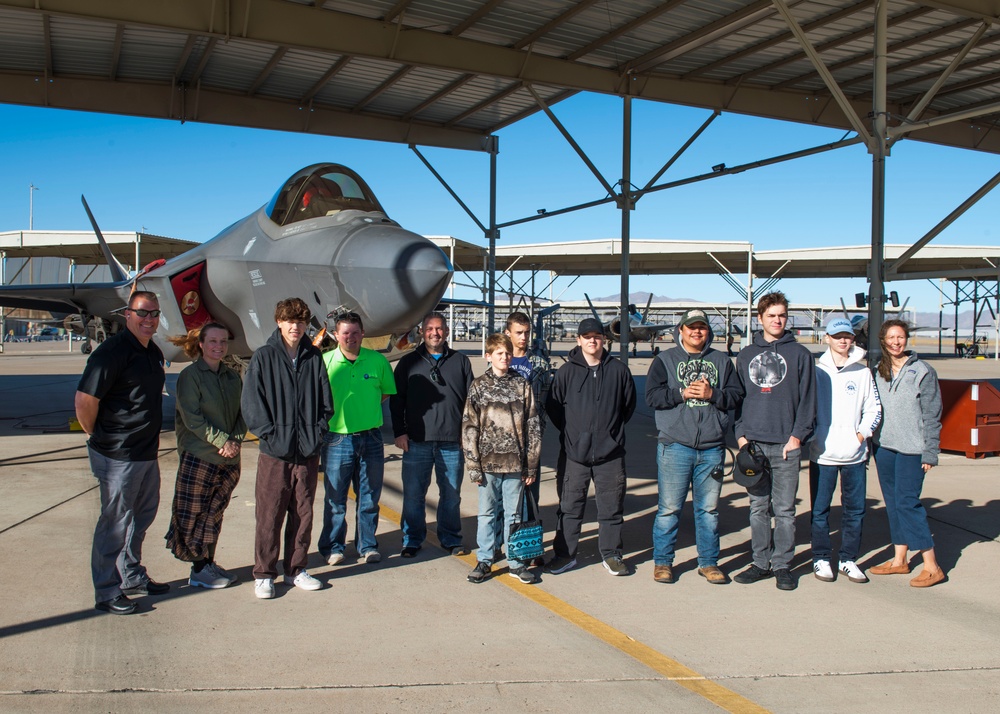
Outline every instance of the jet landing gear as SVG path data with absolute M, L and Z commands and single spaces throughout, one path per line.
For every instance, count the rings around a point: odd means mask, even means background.
M 93 348 L 91 341 L 89 327 L 91 316 L 82 312 L 80 316 L 82 324 L 82 330 L 84 341 L 80 348 L 82 354 L 88 355 L 92 352 Z
M 94 320 L 94 335 L 93 340 L 98 344 L 102 343 L 108 336 L 108 332 L 111 326 L 107 321 L 101 318 L 94 318 L 91 315 L 81 314 L 81 318 L 83 325 L 83 331 L 84 341 L 80 348 L 82 354 L 89 355 L 93 350 L 90 328 L 90 323 L 92 319 Z

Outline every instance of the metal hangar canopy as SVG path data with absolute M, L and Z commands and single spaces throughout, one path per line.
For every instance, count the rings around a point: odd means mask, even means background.
M 822 247 L 788 250 L 754 251 L 751 243 L 732 241 L 685 241 L 636 239 L 630 239 L 630 272 L 634 274 L 714 274 L 722 272 L 745 275 L 750 268 L 755 277 L 806 278 L 865 277 L 871 257 L 871 246 Z M 497 246 L 496 270 L 548 271 L 561 275 L 612 275 L 620 273 L 622 240 L 616 239 Z M 901 265 L 894 279 L 914 279 L 948 277 L 958 271 L 964 276 L 973 270 L 996 276 L 1000 268 L 1000 246 L 928 246 L 923 247 Z M 465 269 L 477 269 L 487 252 L 484 248 L 451 238 L 431 237 L 448 254 L 450 241 L 455 241 L 453 262 Z M 895 263 L 910 247 L 905 245 L 885 245 L 886 263 Z
M 166 3 L 125 0 L 0 0 L 0 102 L 243 126 L 488 151 L 491 133 L 583 90 L 848 129 L 868 123 L 873 104 L 873 38 L 877 2 L 871 0 L 356 0 L 173 0 Z M 996 91 L 1000 78 L 1000 7 L 995 0 L 888 0 L 886 110 L 890 128 L 921 140 L 1000 153 Z
M 90 231 L 56 231 L 35 230 L 0 232 L 0 251 L 6 258 L 17 259 L 52 257 L 69 259 L 80 265 L 104 265 L 106 261 L 94 233 Z M 115 257 L 125 265 L 130 265 L 137 269 L 154 260 L 173 258 L 199 244 L 195 242 L 141 233 L 109 231 L 102 233 Z

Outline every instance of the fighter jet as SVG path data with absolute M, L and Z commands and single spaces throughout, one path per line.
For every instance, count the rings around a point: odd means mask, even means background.
M 276 302 L 287 297 L 301 297 L 312 309 L 314 329 L 322 330 L 324 316 L 344 310 L 359 312 L 364 322 L 368 345 L 391 355 L 413 345 L 412 329 L 426 313 L 434 309 L 450 281 L 453 269 L 445 254 L 429 240 L 390 220 L 369 187 L 356 172 L 338 164 L 324 163 L 306 167 L 285 181 L 266 205 L 228 227 L 212 239 L 169 261 L 158 260 L 131 277 L 112 255 L 84 199 L 84 204 L 112 273 L 112 283 L 0 286 L 0 306 L 80 314 L 86 337 L 97 323 L 97 333 L 112 334 L 125 326 L 122 312 L 133 290 L 149 290 L 158 296 L 161 312 L 159 327 L 154 339 L 168 360 L 181 362 L 188 358 L 168 340 L 215 318 L 231 330 L 230 355 L 246 358 L 263 345 L 275 328 L 273 313 Z M 89 338 L 83 349 L 89 351 Z
M 628 304 L 629 336 L 633 356 L 637 355 L 637 343 L 649 340 L 653 355 L 659 354 L 659 347 L 655 346 L 654 342 L 659 333 L 671 330 L 676 326 L 669 323 L 655 324 L 646 322 L 653 295 L 650 293 L 645 310 L 640 315 L 635 304 Z M 585 292 L 585 297 L 595 319 L 602 322 L 607 340 L 620 342 L 621 336 L 621 319 L 619 315 L 608 321 L 602 321 L 589 297 Z

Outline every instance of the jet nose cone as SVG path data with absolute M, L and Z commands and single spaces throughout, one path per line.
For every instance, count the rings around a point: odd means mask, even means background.
M 451 279 L 453 269 L 445 254 L 428 239 L 390 224 L 379 224 L 363 229 L 351 237 L 334 261 L 339 266 L 346 291 L 366 316 L 365 331 L 370 336 L 400 332 L 410 329 L 438 304 Z

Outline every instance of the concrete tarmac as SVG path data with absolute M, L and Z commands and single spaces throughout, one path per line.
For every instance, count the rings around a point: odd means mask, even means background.
M 0 711 L 353 711 L 638 711 L 711 712 L 989 712 L 1000 701 L 999 498 L 997 461 L 944 454 L 925 482 L 923 495 L 947 583 L 925 590 L 908 587 L 909 576 L 874 576 L 869 584 L 818 582 L 811 572 L 808 480 L 803 469 L 797 509 L 796 592 L 777 591 L 772 580 L 750 585 L 712 586 L 698 576 L 691 506 L 683 514 L 676 558 L 679 581 L 669 586 L 652 581 L 651 525 L 656 508 L 655 431 L 651 411 L 642 404 L 629 426 L 625 543 L 631 577 L 610 577 L 599 562 L 594 521 L 585 523 L 578 568 L 525 587 L 500 568 L 486 584 L 472 585 L 464 579 L 476 559 L 447 556 L 430 540 L 413 561 L 399 558 L 400 456 L 384 428 L 387 461 L 379 536 L 382 563 L 358 564 L 351 544 L 345 564 L 328 567 L 313 549 L 309 571 L 325 584 L 320 592 L 277 586 L 277 599 L 260 602 L 252 592 L 255 444 L 245 446 L 242 476 L 227 513 L 216 559 L 242 580 L 226 590 L 204 591 L 187 586 L 188 567 L 164 549 L 177 462 L 169 399 L 160 451 L 162 482 L 160 512 L 146 539 L 143 560 L 152 576 L 173 586 L 165 596 L 139 598 L 139 614 L 119 618 L 95 611 L 88 561 L 100 502 L 81 433 L 68 431 L 75 387 L 86 358 L 66 353 L 66 343 L 10 344 L 0 359 L 0 554 L 8 565 L 7 591 L 0 606 Z M 723 570 L 733 575 L 751 562 L 746 491 L 726 478 L 720 504 Z M 875 468 L 868 478 L 868 511 L 859 563 L 867 570 L 892 553 Z M 550 542 L 555 523 L 556 434 L 548 429 L 543 448 L 542 511 Z M 988 379 L 1000 376 L 993 360 L 933 360 L 942 378 Z M 466 544 L 475 546 L 476 487 L 465 484 L 462 511 Z M 631 360 L 641 394 L 649 357 Z M 428 525 L 434 529 L 435 488 L 428 495 Z M 321 523 L 320 487 L 315 512 L 314 541 Z M 168 388 L 183 365 L 168 369 Z M 839 504 L 835 501 L 831 522 L 839 523 Z M 486 365 L 472 356 L 478 374 Z

